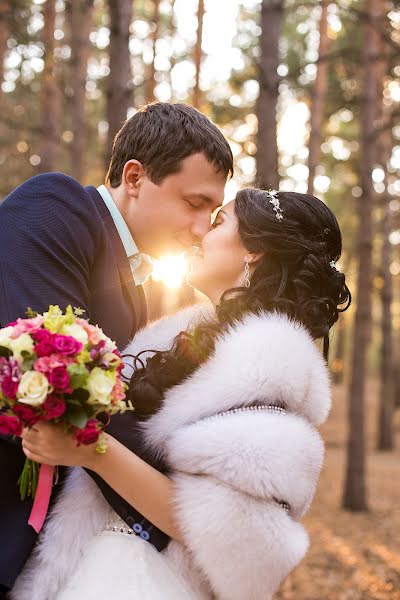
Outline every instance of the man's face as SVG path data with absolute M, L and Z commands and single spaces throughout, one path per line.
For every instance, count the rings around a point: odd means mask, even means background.
M 216 173 L 214 166 L 209 162 L 203 154 L 199 153 L 188 157 L 182 161 L 180 172 L 165 177 L 159 185 L 154 184 L 146 175 L 139 180 L 139 190 L 136 203 L 136 214 L 140 216 L 140 224 L 133 224 L 134 239 L 141 251 L 156 257 L 167 254 L 179 253 L 198 244 L 210 228 L 211 220 L 211 214 L 222 204 L 226 177 L 220 173 Z

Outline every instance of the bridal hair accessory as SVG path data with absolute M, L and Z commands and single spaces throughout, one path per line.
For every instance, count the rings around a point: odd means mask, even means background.
M 269 198 L 269 203 L 273 204 L 273 209 L 278 220 L 283 220 L 283 213 L 281 208 L 279 199 L 276 197 L 279 191 L 275 190 L 269 190 L 266 192 Z
M 329 264 L 330 266 L 330 267 L 336 270 L 337 270 L 336 262 L 333 259 L 332 262 L 331 260 Z
M 250 286 L 250 269 L 248 261 L 245 261 L 244 276 L 244 286 L 245 288 L 249 288 Z

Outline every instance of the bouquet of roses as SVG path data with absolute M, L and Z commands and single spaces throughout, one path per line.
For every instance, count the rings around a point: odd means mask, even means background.
M 125 385 L 120 377 L 123 366 L 120 354 L 114 342 L 109 339 L 98 326 L 92 325 L 81 317 L 82 311 L 68 306 L 64 314 L 58 306 L 51 306 L 43 315 L 27 312 L 30 318 L 20 319 L 0 330 L 0 433 L 19 436 L 23 427 L 31 427 L 39 421 L 50 421 L 64 426 L 79 444 L 97 443 L 96 451 L 104 452 L 106 447 L 101 435 L 108 418 L 113 414 L 126 410 L 125 395 Z M 21 499 L 35 495 L 39 479 L 39 465 L 27 459 L 19 481 Z M 97 418 L 101 413 L 104 417 L 101 421 Z

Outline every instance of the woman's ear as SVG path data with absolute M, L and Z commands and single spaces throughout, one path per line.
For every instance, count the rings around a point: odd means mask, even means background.
M 145 175 L 145 171 L 143 165 L 138 161 L 133 159 L 125 163 L 123 171 L 122 180 L 122 184 L 124 185 L 126 193 L 132 197 L 137 197 L 139 192 L 141 182 Z
M 249 263 L 251 265 L 255 267 L 256 265 L 261 259 L 264 255 L 263 253 L 248 253 L 245 258 L 245 261 Z

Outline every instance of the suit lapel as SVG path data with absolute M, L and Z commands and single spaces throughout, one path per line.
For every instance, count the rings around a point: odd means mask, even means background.
M 147 317 L 147 310 L 145 294 L 144 295 L 143 286 L 136 286 L 128 259 L 122 242 L 111 215 L 102 198 L 95 187 L 89 186 L 85 188 L 95 202 L 110 238 L 116 258 L 117 265 L 121 287 L 124 294 L 131 306 L 135 317 L 135 323 L 134 330 L 130 333 L 134 335 L 138 329 L 146 323 Z

